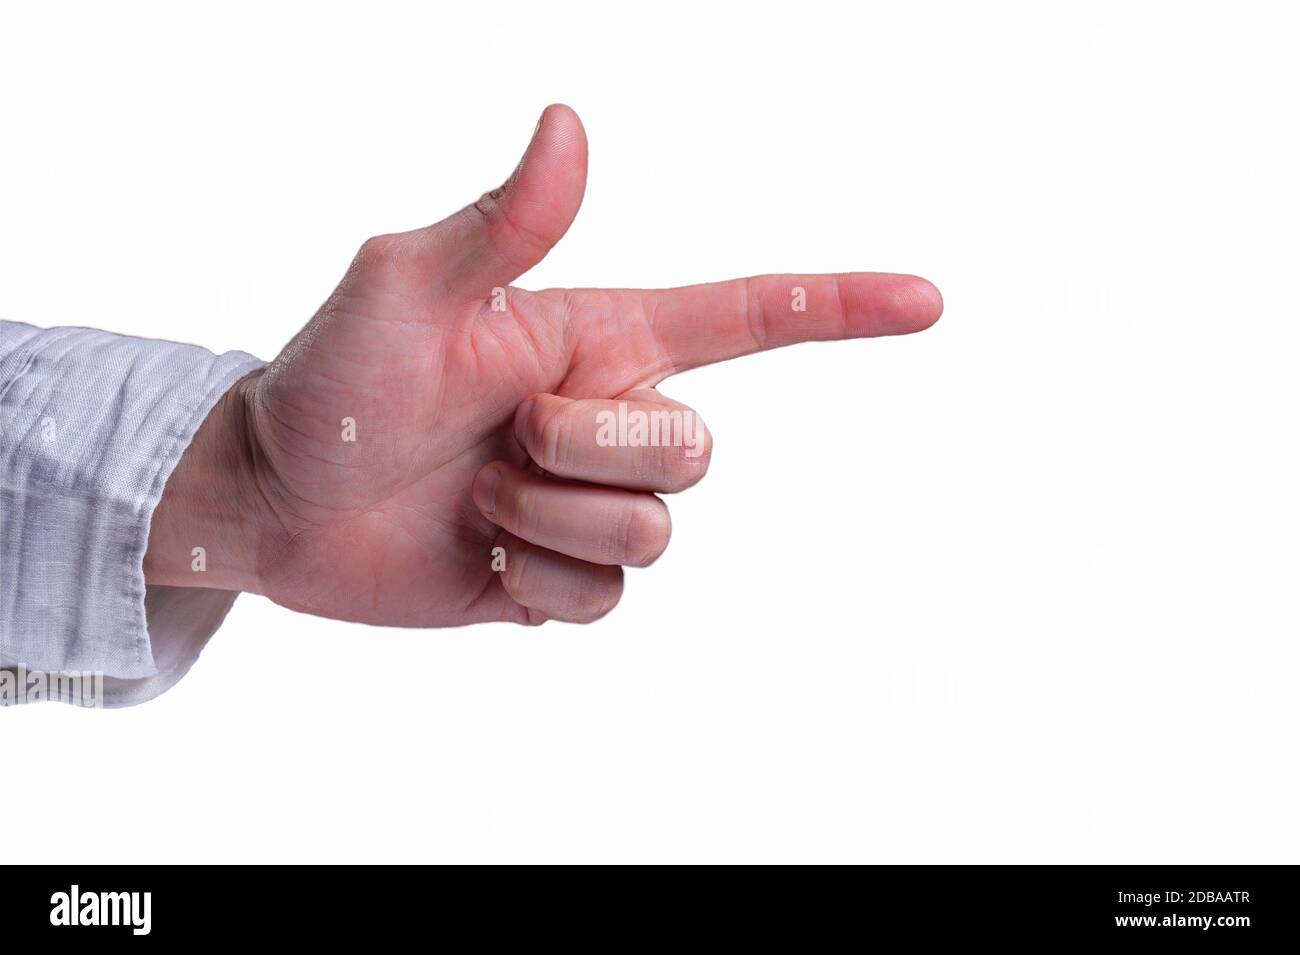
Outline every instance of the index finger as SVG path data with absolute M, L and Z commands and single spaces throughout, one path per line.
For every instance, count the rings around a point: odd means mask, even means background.
M 766 275 L 709 284 L 641 292 L 644 311 L 656 341 L 673 372 L 806 341 L 833 340 L 903 334 L 924 330 L 937 321 L 943 310 L 942 296 L 934 285 L 918 276 L 886 273 L 843 273 L 819 275 Z

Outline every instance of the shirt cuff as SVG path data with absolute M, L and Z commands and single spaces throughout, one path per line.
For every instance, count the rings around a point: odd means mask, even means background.
M 0 703 L 54 699 L 93 705 L 126 706 L 152 699 L 172 686 L 186 673 L 235 600 L 238 593 L 201 588 L 145 586 L 143 566 L 151 518 L 171 474 L 208 413 L 231 386 L 264 363 L 242 351 L 217 355 L 192 345 L 136 338 L 80 328 L 40 329 L 18 323 L 0 321 L 0 567 L 0 663 L 11 675 L 0 674 Z M 74 699 L 68 685 L 92 686 L 94 699 Z M 76 685 L 54 674 L 85 675 Z

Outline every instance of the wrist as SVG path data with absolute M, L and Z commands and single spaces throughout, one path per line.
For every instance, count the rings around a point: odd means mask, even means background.
M 144 564 L 146 583 L 260 592 L 257 564 L 264 508 L 259 504 L 255 481 L 255 462 L 247 411 L 248 390 L 261 374 L 260 370 L 240 380 L 219 399 L 200 426 L 169 479 L 152 518 Z

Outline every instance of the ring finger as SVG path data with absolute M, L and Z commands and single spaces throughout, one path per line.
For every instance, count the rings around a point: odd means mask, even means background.
M 498 460 L 478 471 L 471 490 L 476 505 L 485 517 L 516 536 L 537 545 L 590 563 L 646 567 L 661 555 L 668 543 L 672 525 L 665 504 L 652 494 L 602 486 L 556 481 L 520 469 Z

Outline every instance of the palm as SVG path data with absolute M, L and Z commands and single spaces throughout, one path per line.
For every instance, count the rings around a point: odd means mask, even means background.
M 578 210 L 585 178 L 585 144 L 576 115 L 553 107 L 508 186 L 433 228 L 369 241 L 332 297 L 255 384 L 252 418 L 262 493 L 279 526 L 258 560 L 267 595 L 294 609 L 372 623 L 433 627 L 487 620 L 529 620 L 528 610 L 508 596 L 489 554 L 500 529 L 480 513 L 469 492 L 476 473 L 499 458 L 523 466 L 529 458 L 515 438 L 512 419 L 519 404 L 539 392 L 584 398 L 614 398 L 650 386 L 677 370 L 799 340 L 912 331 L 938 318 L 930 285 L 899 276 L 777 276 L 660 292 L 582 290 L 530 292 L 506 286 L 559 239 Z M 807 312 L 791 312 L 791 288 L 805 288 Z
M 525 456 L 512 435 L 511 420 L 516 407 L 531 394 L 558 391 L 571 368 L 562 348 L 564 317 L 553 294 L 529 296 L 526 318 L 513 306 L 502 312 L 430 304 L 422 322 L 400 308 L 389 315 L 378 301 L 330 302 L 313 321 L 314 344 L 300 353 L 290 348 L 259 383 L 259 441 L 279 484 L 276 507 L 294 543 L 278 562 L 282 575 L 270 595 L 282 603 L 322 614 L 389 624 L 442 625 L 515 616 L 514 608 L 495 583 L 489 553 L 498 529 L 478 513 L 468 494 L 472 479 L 482 466 L 500 457 L 523 464 Z M 355 421 L 356 441 L 344 441 L 344 419 Z M 618 393 L 611 368 L 602 397 Z

